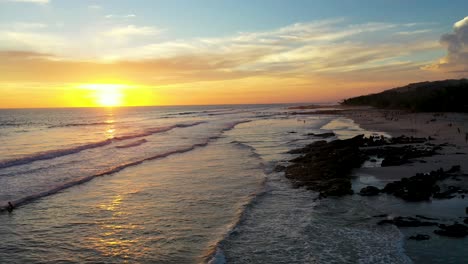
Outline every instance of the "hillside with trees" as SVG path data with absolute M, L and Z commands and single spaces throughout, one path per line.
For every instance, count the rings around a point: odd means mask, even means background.
M 379 93 L 367 95 L 346 99 L 342 103 L 342 105 L 355 106 L 371 106 L 379 108 L 400 109 L 404 109 L 417 112 L 468 112 L 468 79 L 461 79 L 459 80 L 448 80 L 429 82 L 414 83 L 406 86 L 392 89 Z

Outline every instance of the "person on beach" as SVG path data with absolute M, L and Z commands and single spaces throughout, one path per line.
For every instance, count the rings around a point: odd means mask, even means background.
M 11 202 L 8 202 L 7 210 L 10 214 L 15 208 Z

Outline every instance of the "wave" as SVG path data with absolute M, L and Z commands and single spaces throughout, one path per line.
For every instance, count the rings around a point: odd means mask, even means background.
M 260 188 L 255 192 L 248 196 L 247 199 L 238 211 L 235 220 L 228 226 L 227 231 L 222 238 L 218 240 L 215 244 L 211 246 L 207 253 L 204 257 L 206 261 L 205 262 L 209 264 L 222 264 L 226 263 L 226 259 L 223 250 L 223 242 L 232 235 L 235 235 L 237 232 L 237 227 L 241 225 L 245 218 L 247 213 L 248 209 L 252 208 L 259 199 L 269 192 L 269 190 L 267 187 L 267 178 L 265 178 L 260 185 Z
M 210 115 L 210 113 L 214 113 L 225 114 L 235 109 L 230 108 L 232 109 L 222 109 L 212 110 L 194 111 L 190 111 L 184 112 L 170 113 L 165 115 L 168 116 L 174 116 L 187 115 L 202 114 L 206 114 Z
M 28 125 L 28 123 L 24 123 L 8 122 L 2 122 L 1 124 L 0 122 L 0 127 L 17 127 L 21 126 Z
M 205 121 L 201 121 L 192 123 L 184 124 L 178 124 L 170 126 L 163 127 L 153 128 L 148 129 L 143 132 L 132 134 L 121 136 L 114 137 L 113 139 L 118 140 L 124 140 L 136 138 L 141 137 L 149 136 L 153 134 L 165 132 L 177 128 L 184 128 L 194 126 L 201 124 L 206 123 Z
M 240 124 L 245 123 L 251 122 L 251 120 L 240 120 L 242 121 L 237 121 L 230 123 L 224 128 L 220 131 L 224 132 L 232 129 L 236 126 Z
M 258 189 L 254 192 L 249 195 L 244 202 L 240 207 L 237 212 L 236 218 L 234 220 L 227 228 L 226 233 L 213 245 L 211 245 L 206 253 L 203 257 L 206 263 L 211 264 L 222 264 L 226 263 L 226 258 L 224 254 L 222 243 L 232 235 L 237 234 L 237 227 L 241 225 L 244 220 L 247 213 L 248 209 L 253 207 L 258 200 L 270 191 L 267 184 L 268 178 L 269 177 L 265 177 L 260 184 Z M 230 143 L 249 150 L 252 154 L 252 156 L 260 160 L 261 160 L 260 166 L 261 166 L 266 176 L 267 174 L 266 168 L 262 158 L 255 150 L 252 146 L 246 144 L 238 141 L 232 141 Z
M 128 148 L 138 146 L 143 144 L 147 142 L 149 142 L 145 139 L 142 139 L 138 140 L 134 142 L 128 143 L 130 144 L 120 145 L 116 146 L 116 148 Z
M 62 124 L 49 126 L 48 128 L 52 128 L 67 127 L 71 127 L 88 126 L 93 126 L 108 125 L 112 125 L 118 123 L 116 122 L 95 122 L 91 123 L 74 123 Z
M 40 192 L 12 201 L 15 207 L 21 206 L 28 203 L 46 196 L 52 195 L 58 192 L 71 187 L 88 182 L 95 178 L 116 173 L 128 167 L 135 166 L 141 164 L 146 161 L 154 160 L 163 158 L 167 157 L 171 155 L 183 153 L 188 152 L 194 149 L 199 147 L 203 147 L 209 144 L 211 137 L 204 142 L 195 144 L 187 147 L 174 150 L 163 153 L 158 154 L 142 159 L 135 161 L 123 163 L 107 170 L 98 173 L 93 175 L 83 177 L 76 180 L 70 181 L 64 184 L 55 187 L 46 191 Z M 0 206 L 0 212 L 5 211 L 7 206 Z
M 233 141 L 230 142 L 230 143 L 239 147 L 245 149 L 249 150 L 252 154 L 250 155 L 253 157 L 255 157 L 259 159 L 262 159 L 260 154 L 257 153 L 255 148 L 245 143 L 235 140 Z M 262 163 L 263 165 L 263 162 Z
M 198 125 L 205 122 L 194 122 L 196 123 L 182 124 L 178 124 L 170 126 L 157 128 L 149 129 L 144 132 L 135 134 L 116 137 L 97 142 L 82 145 L 63 149 L 59 149 L 42 152 L 35 153 L 24 157 L 19 158 L 0 161 L 0 169 L 26 164 L 41 160 L 46 160 L 68 155 L 75 154 L 82 151 L 86 150 L 105 146 L 111 144 L 115 140 L 124 140 L 131 139 L 148 136 L 153 134 L 165 132 L 171 130 L 175 128 L 183 128 Z
M 212 136 L 201 142 L 185 147 L 162 153 L 147 157 L 136 161 L 126 162 L 106 170 L 93 175 L 87 176 L 74 180 L 68 182 L 45 191 L 37 193 L 12 201 L 15 207 L 18 207 L 46 196 L 52 195 L 65 189 L 81 184 L 88 182 L 97 177 L 113 174 L 122 170 L 128 167 L 135 166 L 141 164 L 146 161 L 149 161 L 164 158 L 173 155 L 188 152 L 197 148 L 207 146 L 211 141 L 216 140 L 220 136 Z M 221 133 L 228 130 L 232 129 L 238 124 L 243 123 L 249 121 L 237 121 L 229 124 L 219 132 Z M 7 206 L 3 205 L 4 206 L 0 206 L 0 212 L 5 211 Z M 176 125 L 173 127 L 186 127 L 191 125 L 185 124 L 183 125 Z M 196 123 L 192 123 L 191 126 L 198 124 L 205 122 L 198 122 Z
M 51 159 L 58 157 L 77 153 L 87 149 L 98 148 L 112 143 L 112 139 L 108 139 L 103 141 L 92 143 L 70 148 L 54 150 L 43 152 L 35 153 L 31 155 L 25 157 L 14 159 L 7 160 L 3 161 L 0 161 L 0 169 L 21 165 L 27 164 L 35 161 Z

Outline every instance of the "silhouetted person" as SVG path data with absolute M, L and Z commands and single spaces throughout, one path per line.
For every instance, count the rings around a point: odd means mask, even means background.
M 10 214 L 15 208 L 11 202 L 8 202 L 7 210 Z

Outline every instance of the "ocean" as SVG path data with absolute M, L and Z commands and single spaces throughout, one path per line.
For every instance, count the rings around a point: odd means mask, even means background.
M 337 138 L 347 138 L 360 134 L 375 134 L 379 132 L 363 130 L 351 120 L 333 115 L 291 115 L 286 105 L 230 105 L 220 106 L 146 107 L 0 110 L 0 208 L 10 201 L 19 207 L 11 213 L 0 212 L 0 263 L 370 263 L 412 263 L 405 253 L 402 234 L 395 226 L 376 226 L 371 216 L 380 212 L 365 204 L 359 196 L 317 200 L 317 193 L 292 186 L 282 173 L 274 171 L 275 165 L 284 164 L 295 156 L 287 151 L 320 140 L 307 134 L 333 131 Z

